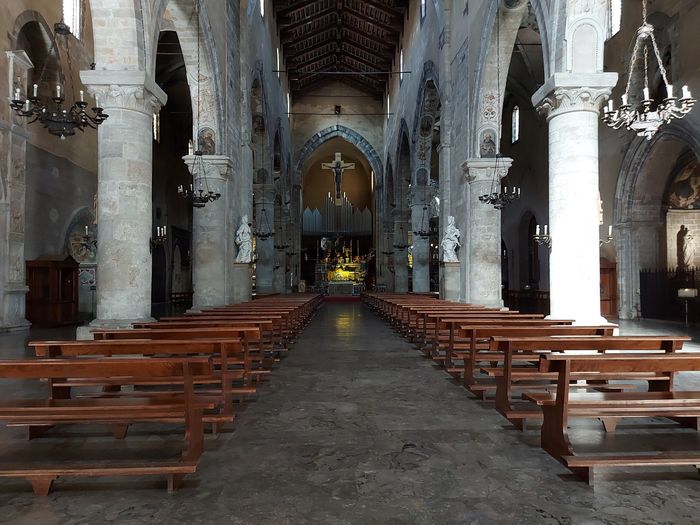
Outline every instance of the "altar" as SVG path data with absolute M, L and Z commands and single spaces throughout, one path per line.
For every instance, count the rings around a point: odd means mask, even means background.
M 328 296 L 347 295 L 353 295 L 355 283 L 351 281 L 328 281 Z

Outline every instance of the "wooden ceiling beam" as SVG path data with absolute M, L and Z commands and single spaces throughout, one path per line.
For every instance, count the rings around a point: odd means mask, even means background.
M 343 14 L 355 18 L 360 24 L 364 23 L 374 27 L 380 31 L 392 34 L 397 38 L 400 33 L 402 28 L 400 24 L 385 25 L 385 23 L 367 18 L 364 14 L 346 6 L 343 10 Z

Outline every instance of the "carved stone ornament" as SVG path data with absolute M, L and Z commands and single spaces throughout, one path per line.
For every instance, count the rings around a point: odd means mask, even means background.
M 600 88 L 579 87 L 575 88 L 556 88 L 553 93 L 543 99 L 537 107 L 538 113 L 549 118 L 559 114 L 574 111 L 589 111 L 597 113 L 608 98 L 611 92 L 611 88 Z

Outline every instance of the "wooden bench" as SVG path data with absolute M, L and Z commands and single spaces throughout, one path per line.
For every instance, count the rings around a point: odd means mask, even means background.
M 611 351 L 672 353 L 682 349 L 684 342 L 691 339 L 685 336 L 571 337 L 493 337 L 490 344 L 490 351 L 503 353 L 503 367 L 482 368 L 483 372 L 496 378 L 496 409 L 518 428 L 524 429 L 528 419 L 542 419 L 542 411 L 532 409 L 532 405 L 525 407 L 518 407 L 513 404 L 513 389 L 529 390 L 550 388 L 555 383 L 558 375 L 554 372 L 546 373 L 536 366 L 515 366 L 517 362 L 538 361 L 541 353 L 554 352 L 588 351 L 602 353 Z M 673 375 L 653 372 L 645 372 L 628 371 L 624 373 L 575 373 L 573 379 L 585 381 L 597 381 L 590 388 L 608 388 L 604 383 L 612 380 L 633 381 L 646 381 L 650 391 L 669 391 Z M 519 359 L 514 358 L 519 353 Z M 537 382 L 542 383 L 538 388 Z
M 632 354 L 579 355 L 563 354 L 545 354 L 540 357 L 539 369 L 543 373 L 557 375 L 556 393 L 530 393 L 526 397 L 543 408 L 544 418 L 541 433 L 541 447 L 591 485 L 598 470 L 616 467 L 691 466 L 700 469 L 700 451 L 682 452 L 661 450 L 653 453 L 602 454 L 588 454 L 580 455 L 575 452 L 568 435 L 569 418 L 596 418 L 610 421 L 610 429 L 615 429 L 617 421 L 623 418 L 639 418 L 666 417 L 698 430 L 700 418 L 700 391 L 673 391 L 671 383 L 665 391 L 608 393 L 571 393 L 571 382 L 580 374 L 622 375 L 633 373 L 660 374 L 669 376 L 682 371 L 700 371 L 700 355 L 683 352 L 663 355 Z
M 97 377 L 118 377 L 120 382 L 127 384 L 167 377 L 179 377 L 184 387 L 184 395 L 152 397 L 65 399 L 11 399 L 0 402 L 0 421 L 7 424 L 34 425 L 77 424 L 104 424 L 116 426 L 147 422 L 173 423 L 185 422 L 185 440 L 181 456 L 178 460 L 146 462 L 139 464 L 111 463 L 91 464 L 87 463 L 73 464 L 24 466 L 0 469 L 0 477 L 22 477 L 30 481 L 36 495 L 48 495 L 55 479 L 61 476 L 115 476 L 166 475 L 168 482 L 168 490 L 173 491 L 181 485 L 185 475 L 195 472 L 198 459 L 203 451 L 202 411 L 211 407 L 210 403 L 199 399 L 194 392 L 193 377 L 212 374 L 212 360 L 205 358 L 155 358 L 149 359 L 120 358 L 116 359 L 60 359 L 0 361 L 0 379 L 40 380 L 49 379 L 49 385 L 66 377 L 90 378 Z
M 215 368 L 205 375 L 196 375 L 193 379 L 199 395 L 206 395 L 213 403 L 213 408 L 204 414 L 204 422 L 211 425 L 212 432 L 217 432 L 221 426 L 234 421 L 234 396 L 250 395 L 256 391 L 244 382 L 251 368 L 239 339 L 209 341 L 199 340 L 121 340 L 83 341 L 35 341 L 28 344 L 39 358 L 79 357 L 90 356 L 109 357 L 160 356 L 179 357 L 197 355 L 203 355 L 211 358 Z M 120 377 L 104 376 L 78 377 L 70 375 L 51 382 L 51 399 L 70 399 L 74 387 L 100 387 L 102 392 L 86 393 L 81 396 L 107 398 L 135 396 L 140 397 L 152 397 L 182 395 L 184 386 L 181 376 L 146 377 L 139 383 L 122 383 Z M 123 384 L 135 385 L 145 389 L 132 392 L 120 391 Z M 29 427 L 29 438 L 38 437 L 43 429 Z M 116 436 L 123 437 L 126 433 L 127 427 L 122 427 Z M 141 361 L 148 362 L 148 358 Z

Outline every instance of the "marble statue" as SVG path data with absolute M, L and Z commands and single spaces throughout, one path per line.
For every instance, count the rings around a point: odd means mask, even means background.
M 235 262 L 238 263 L 248 263 L 252 262 L 252 235 L 250 226 L 248 224 L 248 216 L 246 215 L 241 218 L 241 222 L 236 234 L 235 241 L 238 247 L 238 253 Z
M 688 270 L 693 260 L 694 254 L 693 236 L 690 234 L 689 229 L 684 225 L 681 226 L 677 234 L 677 265 L 679 270 L 683 271 Z
M 455 220 L 454 216 L 449 216 L 447 225 L 441 243 L 443 250 L 443 262 L 459 262 L 456 253 L 456 249 L 461 246 L 459 240 L 461 233 L 459 229 L 455 225 Z

